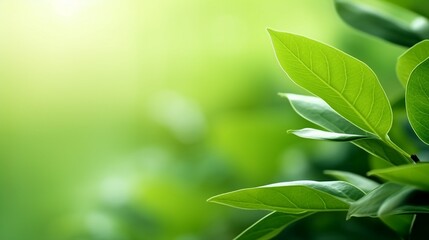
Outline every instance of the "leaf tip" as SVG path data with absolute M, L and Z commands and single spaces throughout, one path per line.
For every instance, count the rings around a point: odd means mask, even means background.
M 206 200 L 207 202 L 212 203 L 221 204 L 225 205 L 224 199 L 225 200 L 229 198 L 224 196 L 228 196 L 229 193 L 221 193 L 223 194 L 216 195 L 211 197 Z
M 273 29 L 269 28 L 266 29 L 269 34 L 271 34 L 275 32 Z
M 365 174 L 368 176 L 373 176 L 374 174 L 374 170 L 370 171 Z
M 288 93 L 278 93 L 278 97 L 279 96 L 283 98 L 288 98 Z
M 287 99 L 290 101 L 293 101 L 298 99 L 303 96 L 301 95 L 290 93 L 278 93 L 279 96 Z
M 350 206 L 346 216 L 346 218 L 347 222 L 349 220 L 353 217 L 355 216 L 355 212 L 353 208 L 351 207 L 353 206 Z
M 210 203 L 216 203 L 217 201 L 216 200 L 217 196 L 213 196 L 209 198 L 206 200 L 206 201 Z
M 347 221 L 351 219 L 353 217 L 352 214 L 347 214 L 346 219 Z
M 281 32 L 274 30 L 270 28 L 267 28 L 267 31 L 272 38 L 279 33 Z

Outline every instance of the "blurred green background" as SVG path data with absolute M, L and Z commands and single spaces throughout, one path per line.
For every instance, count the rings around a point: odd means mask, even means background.
M 302 140 L 286 133 L 287 129 L 310 126 L 292 111 L 287 101 L 277 96 L 278 92 L 304 93 L 289 80 L 277 64 L 266 27 L 301 34 L 335 46 L 368 63 L 379 76 L 392 102 L 400 98 L 404 91 L 395 77 L 394 62 L 404 49 L 363 34 L 349 28 L 336 15 L 332 1 L 308 0 L 235 1 L 191 0 L 140 1 L 131 0 L 4 0 L 0 2 L 0 240 L 55 240 L 59 239 L 82 240 L 170 239 L 181 240 L 208 239 L 231 239 L 265 213 L 242 211 L 207 203 L 205 199 L 223 192 L 275 182 L 310 178 L 318 180 L 328 179 L 322 175 L 323 169 L 341 169 L 364 173 L 367 168 L 367 156 L 351 145 Z M 323 215 L 316 221 L 309 220 L 287 231 L 297 239 L 316 239 L 304 226 L 318 232 L 319 239 L 343 239 L 340 232 L 363 234 L 358 221 L 341 231 L 332 219 L 344 220 L 345 215 Z

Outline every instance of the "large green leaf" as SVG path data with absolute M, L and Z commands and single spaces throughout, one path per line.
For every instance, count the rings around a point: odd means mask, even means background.
M 350 203 L 362 197 L 364 194 L 360 189 L 348 183 L 340 181 L 329 181 L 325 182 L 307 181 L 293 181 L 268 185 L 254 188 L 243 189 L 236 191 L 223 194 L 210 198 L 208 201 L 239 208 L 277 211 L 287 213 L 298 214 L 308 212 L 347 211 Z
M 390 181 L 402 184 L 409 185 L 425 190 L 429 190 L 429 163 L 418 163 L 420 164 L 407 165 L 375 170 L 369 172 L 368 174 L 373 176 L 377 176 Z
M 372 180 L 350 172 L 341 171 L 333 170 L 325 170 L 324 173 L 331 176 L 335 177 L 336 179 L 350 183 L 359 188 L 366 193 L 368 193 L 379 186 L 380 185 L 376 182 Z
M 277 212 L 272 212 L 258 221 L 248 228 L 235 238 L 235 240 L 267 240 L 272 238 L 277 235 L 285 228 L 289 225 L 295 222 L 312 214 L 311 212 L 299 214 L 288 214 Z
M 325 131 L 311 128 L 303 128 L 305 129 L 295 130 L 289 130 L 288 132 L 300 137 L 310 139 L 319 140 L 340 141 L 351 141 L 359 139 L 370 138 L 376 138 L 372 135 L 368 135 L 370 134 L 364 135 L 352 134 L 342 133 L 338 133 Z
M 364 63 L 341 51 L 329 46 L 301 36 L 289 33 L 285 33 L 269 30 L 279 63 L 291 79 L 300 86 L 325 100 L 335 111 L 359 127 L 367 131 L 375 134 L 384 139 L 391 127 L 392 123 L 392 111 L 386 95 L 373 71 Z
M 406 46 L 411 46 L 424 39 L 429 38 L 429 23 L 426 18 L 418 14 L 396 5 L 377 0 L 335 0 L 335 7 L 340 17 L 347 23 L 353 27 L 362 31 L 381 38 L 394 43 Z
M 429 40 L 423 40 L 410 48 L 399 57 L 397 62 L 396 69 L 397 74 L 399 79 L 404 86 L 406 86 L 409 78 L 413 70 L 422 62 L 429 57 Z
M 429 73 L 429 59 L 426 59 L 415 68 L 412 72 L 409 79 L 406 89 L 406 108 L 408 117 L 411 125 L 417 135 L 421 140 L 427 144 L 429 144 Z
M 344 133 L 362 135 L 368 134 L 368 133 L 358 128 L 345 119 L 332 109 L 326 102 L 321 99 L 316 97 L 293 94 L 280 94 L 280 96 L 285 97 L 290 101 L 292 107 L 299 115 L 313 123 L 318 125 L 330 131 Z M 378 139 L 362 139 L 351 142 L 354 144 L 375 156 L 383 159 L 396 165 L 398 165 L 410 163 L 411 158 L 403 155 L 395 149 Z

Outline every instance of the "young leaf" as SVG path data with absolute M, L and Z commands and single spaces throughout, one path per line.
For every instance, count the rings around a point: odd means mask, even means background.
M 409 78 L 413 70 L 422 62 L 429 57 L 429 40 L 423 40 L 410 48 L 399 57 L 397 62 L 396 69 L 397 75 L 402 84 L 406 86 Z
M 428 175 L 429 171 L 429 163 L 421 163 L 412 165 L 411 164 L 400 166 L 382 169 L 373 170 L 368 173 L 368 175 L 373 176 L 377 176 L 389 181 L 412 186 L 425 190 L 429 190 L 429 179 Z
M 346 218 L 357 217 L 379 217 L 378 212 L 380 208 L 387 198 L 403 189 L 405 187 L 400 185 L 392 183 L 385 183 L 372 191 L 365 196 L 353 203 L 351 205 Z
M 429 37 L 428 31 L 429 27 L 429 23 L 427 19 L 422 16 L 399 6 L 382 1 L 372 0 L 335 0 L 335 6 L 338 14 L 344 21 L 353 27 L 362 31 L 381 38 L 391 42 L 405 46 L 411 46 L 420 41 Z
M 406 89 L 406 107 L 408 118 L 412 127 L 420 139 L 427 144 L 429 144 L 429 77 L 429 58 L 418 65 L 412 72 L 409 79 Z
M 312 214 L 311 212 L 307 213 L 297 214 L 288 214 L 277 212 L 272 212 L 261 219 L 248 228 L 233 240 L 268 240 L 279 234 L 281 231 L 289 225 L 295 222 Z
M 288 99 L 293 109 L 302 117 L 313 123 L 314 123 L 330 131 L 351 134 L 364 135 L 368 134 L 368 133 L 357 127 L 345 119 L 341 116 L 324 101 L 320 98 L 316 97 L 287 93 L 280 93 L 279 95 Z
M 347 211 L 350 203 L 362 197 L 364 194 L 361 190 L 348 183 L 340 181 L 329 181 L 325 182 L 307 181 L 293 181 L 268 185 L 254 188 L 243 189 L 236 191 L 219 195 L 211 198 L 208 201 L 230 206 L 238 208 L 277 211 L 286 213 L 297 214 L 308 212 Z
M 402 154 L 384 142 L 378 139 L 360 139 L 362 140 L 358 140 L 351 142 L 354 144 L 364 150 L 377 157 L 385 160 L 393 164 L 394 165 L 401 165 L 406 164 L 413 163 L 413 160 L 408 156 L 404 156 L 406 155 Z
M 368 135 L 360 135 L 354 134 L 338 133 L 325 131 L 316 129 L 308 128 L 303 128 L 305 129 L 295 130 L 289 130 L 288 133 L 291 133 L 302 138 L 312 139 L 317 140 L 341 141 L 351 141 L 359 139 L 370 138 L 374 138 L 374 136 Z
M 339 180 L 347 182 L 359 188 L 366 193 L 368 193 L 379 186 L 380 185 L 376 182 L 372 180 L 350 172 L 331 170 L 327 170 L 323 172 L 328 175 L 332 176 Z
M 429 204 L 427 200 L 429 193 L 415 189 L 414 187 L 401 185 L 388 182 L 375 189 L 365 196 L 351 204 L 348 214 L 348 218 L 353 217 L 373 217 L 388 216 L 402 214 L 429 213 Z
M 277 57 L 282 68 L 294 82 L 300 86 L 325 100 L 334 110 L 354 124 L 367 131 L 375 134 L 384 139 L 391 127 L 392 123 L 392 111 L 386 95 L 373 71 L 364 63 L 341 51 L 329 46 L 301 36 L 269 30 Z
M 386 199 L 386 200 L 379 209 L 378 214 L 379 216 L 394 215 L 422 213 L 429 213 L 429 204 L 427 200 L 429 196 L 429 193 L 415 189 L 414 187 L 409 186 L 405 186 L 400 191 Z
M 409 187 L 402 186 L 392 183 L 387 183 L 382 185 L 381 185 L 357 201 L 351 204 L 348 214 L 348 218 L 353 217 L 378 217 L 388 226 L 402 236 L 408 236 L 414 221 L 415 216 L 414 214 L 394 215 L 391 213 L 384 212 L 380 213 L 380 211 L 386 203 L 389 204 L 389 199 L 397 195 L 400 195 L 404 192 L 408 191 Z
M 325 102 L 321 99 L 316 97 L 293 94 L 280 94 L 280 96 L 285 97 L 290 101 L 292 107 L 299 115 L 313 123 L 318 125 L 330 131 L 344 133 L 362 135 L 368 134 L 368 133 L 355 126 L 341 116 L 336 112 Z M 410 163 L 411 159 L 408 157 L 403 155 L 393 148 L 382 141 L 377 139 L 362 139 L 351 142 L 354 144 L 373 155 L 383 159 L 396 165 L 398 165 Z

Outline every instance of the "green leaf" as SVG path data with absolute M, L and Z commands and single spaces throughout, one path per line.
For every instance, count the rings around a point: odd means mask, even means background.
M 335 132 L 352 134 L 363 135 L 368 134 L 368 133 L 355 126 L 341 116 L 326 103 L 321 99 L 316 97 L 293 94 L 285 94 L 283 93 L 279 96 L 286 97 L 290 102 L 292 107 L 299 115 L 313 123 L 318 125 L 328 130 Z M 362 139 L 351 142 L 352 143 L 375 156 L 383 159 L 396 165 L 398 165 L 410 163 L 411 159 L 403 155 L 396 150 L 379 139 Z
M 382 169 L 373 170 L 368 173 L 368 175 L 373 176 L 377 176 L 386 180 L 402 184 L 413 186 L 417 188 L 429 191 L 429 179 L 428 175 L 429 171 L 429 163 L 420 163 L 416 164 L 411 165 L 411 164 L 400 166 Z
M 429 8 L 425 7 L 421 7 L 424 6 L 426 6 L 427 0 L 414 0 L 410 1 L 398 0 L 382 0 L 388 2 L 389 2 L 393 4 L 398 5 L 411 11 L 423 15 L 421 16 L 425 16 L 427 19 L 429 16 Z
M 399 203 L 395 199 L 399 196 L 404 196 L 404 193 L 409 192 L 409 187 L 391 183 L 385 183 L 372 191 L 357 201 L 351 204 L 348 214 L 348 218 L 353 217 L 378 217 L 389 227 L 400 235 L 404 237 L 409 235 L 415 218 L 415 214 L 405 214 L 397 215 L 393 212 L 389 212 L 382 209 L 392 209 L 389 205 L 394 202 Z
M 429 193 L 415 189 L 414 187 L 409 186 L 405 186 L 400 191 L 393 195 L 388 197 L 384 203 L 383 203 L 378 212 L 378 216 L 398 215 L 402 214 L 429 213 L 429 203 L 427 200 L 429 196 Z
M 429 59 L 426 59 L 415 68 L 412 72 L 409 79 L 406 89 L 406 107 L 408 118 L 412 127 L 417 135 L 421 140 L 427 144 L 429 144 L 429 74 L 428 76 L 429 68 Z
M 278 212 L 272 212 L 261 219 L 248 228 L 235 238 L 235 240 L 268 240 L 279 234 L 286 227 L 291 224 L 314 213 L 291 214 L 287 214 Z
M 288 99 L 293 109 L 302 117 L 328 130 L 335 132 L 346 133 L 351 134 L 364 135 L 369 134 L 351 123 L 341 116 L 333 109 L 322 99 L 317 97 L 309 96 L 287 93 L 280 93 L 279 95 Z
M 404 186 L 392 183 L 385 183 L 372 191 L 365 196 L 351 204 L 350 208 L 347 215 L 347 218 L 356 217 L 379 217 L 378 211 L 387 198 L 395 194 L 404 188 Z
M 325 170 L 324 173 L 331 176 L 335 177 L 336 179 L 344 181 L 349 183 L 361 189 L 363 192 L 368 193 L 379 186 L 380 185 L 376 182 L 372 180 L 350 172 L 331 170 Z
M 291 133 L 302 138 L 312 139 L 319 140 L 340 141 L 351 141 L 359 139 L 368 138 L 374 138 L 374 136 L 368 135 L 360 135 L 354 134 L 338 133 L 325 131 L 311 128 L 303 128 L 305 129 L 295 130 L 289 130 L 288 133 Z
M 381 1 L 373 0 L 335 0 L 335 6 L 338 14 L 344 21 L 353 27 L 362 31 L 386 40 L 398 44 L 409 47 L 420 41 L 429 37 L 429 23 L 426 18 L 418 14 L 396 5 Z
M 348 218 L 353 217 L 375 217 L 388 216 L 402 214 L 429 213 L 429 204 L 427 201 L 429 193 L 415 189 L 414 187 L 401 185 L 394 183 L 388 182 L 375 189 L 357 201 L 353 202 L 350 207 L 348 214 Z
M 397 233 L 402 237 L 406 239 L 411 233 L 411 232 L 416 216 L 415 214 L 404 214 L 402 215 L 382 216 L 380 218 L 386 225 Z
M 308 212 L 347 211 L 350 203 L 362 197 L 364 194 L 361 190 L 348 183 L 340 181 L 329 181 L 325 182 L 307 181 L 293 181 L 268 185 L 254 188 L 243 189 L 236 191 L 219 195 L 211 198 L 208 201 L 238 208 L 277 211 L 286 213 L 297 214 Z
M 429 57 L 429 40 L 423 40 L 410 48 L 399 57 L 397 62 L 396 69 L 397 75 L 402 84 L 406 86 L 409 78 L 413 70 L 422 62 Z
M 373 155 L 377 157 L 385 160 L 393 164 L 394 165 L 399 165 L 408 164 L 412 162 L 413 162 L 411 158 L 402 154 L 398 151 L 384 142 L 378 139 L 364 139 L 360 140 L 357 140 L 352 142 L 352 143 Z
M 391 127 L 392 123 L 392 111 L 386 95 L 373 71 L 364 63 L 341 51 L 329 46 L 301 36 L 269 30 L 277 57 L 281 66 L 291 79 L 300 86 L 325 100 L 334 110 L 357 126 L 367 131 L 375 134 L 384 139 Z

